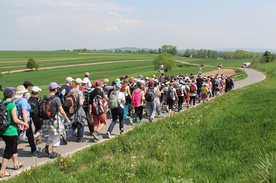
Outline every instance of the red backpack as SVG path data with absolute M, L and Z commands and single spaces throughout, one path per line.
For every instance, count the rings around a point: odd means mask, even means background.
M 139 94 L 143 91 L 141 90 L 138 91 L 136 90 L 133 91 L 132 100 L 132 106 L 135 107 L 139 107 L 141 103 L 141 94 Z
M 195 84 L 191 84 L 190 87 L 190 92 L 193 93 L 194 93 L 196 89 Z

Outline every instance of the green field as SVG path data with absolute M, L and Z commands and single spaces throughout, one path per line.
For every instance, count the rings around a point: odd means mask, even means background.
M 67 52 L 58 51 L 46 52 L 48 51 L 40 52 L 10 52 L 0 52 L 0 67 L 2 71 L 11 71 L 19 69 L 25 69 L 26 67 L 27 60 L 32 57 L 38 62 L 40 69 L 36 71 L 29 71 L 14 73 L 10 72 L 1 76 L 0 81 L 3 87 L 10 86 L 17 86 L 21 84 L 26 80 L 30 81 L 43 89 L 42 94 L 47 94 L 47 87 L 49 83 L 54 81 L 61 85 L 65 83 L 65 78 L 69 76 L 75 78 L 79 77 L 83 79 L 85 71 L 91 74 L 90 78 L 93 83 L 98 79 L 102 80 L 107 77 L 111 81 L 116 79 L 121 75 L 126 75 L 136 77 L 140 75 L 151 77 L 153 74 L 160 76 L 159 72 L 153 69 L 152 61 L 156 55 L 144 54 L 132 54 L 110 53 L 89 53 Z M 181 67 L 176 67 L 172 70 L 166 73 L 168 75 L 190 74 L 191 73 L 198 73 L 199 66 L 193 66 L 185 65 Z M 45 67 L 60 66 L 69 66 L 69 67 L 41 70 Z M 215 70 L 213 67 L 203 67 L 201 71 L 205 72 Z M 194 62 L 201 62 L 195 59 Z M 83 66 L 79 64 L 88 64 Z M 70 65 L 78 64 L 74 66 L 70 66 Z

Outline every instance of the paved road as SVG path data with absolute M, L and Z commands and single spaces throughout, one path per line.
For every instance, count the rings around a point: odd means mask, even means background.
M 247 73 L 248 77 L 242 80 L 235 82 L 235 89 L 238 89 L 242 87 L 250 85 L 256 83 L 263 81 L 265 79 L 265 75 L 264 74 L 259 72 L 252 69 L 245 68 L 244 71 Z
M 33 157 L 30 152 L 30 147 L 29 147 L 27 142 L 25 141 L 20 141 L 18 147 L 18 158 L 19 162 L 24 162 L 24 166 L 23 168 L 18 170 L 14 170 L 12 169 L 13 165 L 11 159 L 9 162 L 7 170 L 8 171 L 13 175 L 16 175 L 35 166 L 41 165 L 47 162 L 52 161 L 47 157 L 45 157 L 43 153 L 39 153 L 37 157 Z M 77 143 L 76 141 L 76 137 L 73 137 L 69 140 L 68 145 L 62 145 L 58 147 L 58 153 L 59 153 L 63 156 L 67 156 L 72 154 L 78 151 L 93 145 L 97 143 L 101 143 L 107 140 L 109 140 L 105 138 L 105 134 L 110 123 L 110 119 L 109 119 L 107 124 L 101 132 L 102 132 L 100 141 L 98 142 L 94 142 L 92 137 L 90 136 L 88 131 L 88 127 L 85 127 L 85 131 L 84 136 L 87 140 L 87 142 Z M 265 79 L 265 75 L 254 70 L 245 68 L 244 71 L 248 74 L 248 78 L 245 79 L 240 81 L 235 82 L 235 89 L 236 89 L 259 82 Z M 119 134 L 119 128 L 117 123 L 112 134 L 110 135 L 115 136 Z M 0 144 L 0 149 L 1 147 L 0 153 L 1 157 L 3 155 L 4 143 L 1 139 Z M 128 121 L 127 119 L 125 126 L 125 131 L 127 131 L 133 128 L 133 126 L 129 125 Z M 37 146 L 43 148 L 45 144 L 43 143 Z M 144 120 L 147 121 L 147 119 Z

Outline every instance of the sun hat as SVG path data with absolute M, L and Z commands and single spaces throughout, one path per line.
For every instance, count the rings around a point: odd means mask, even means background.
M 76 84 L 81 84 L 82 83 L 82 79 L 81 78 L 77 78 L 75 81 Z
M 71 82 L 75 80 L 71 77 L 67 77 L 66 80 L 66 82 Z
M 83 77 L 82 83 L 86 84 L 87 82 L 88 84 L 89 80 L 86 76 L 84 79 Z
M 28 90 L 22 85 L 18 85 L 20 86 L 17 86 L 16 90 L 16 94 L 15 98 L 19 98 L 23 96 L 23 94 L 28 92 Z
M 105 83 L 108 83 L 109 81 L 106 77 L 104 80 Z
M 85 77 L 91 76 L 90 75 L 90 73 L 89 72 L 85 72 Z
M 15 96 L 16 90 L 14 87 L 6 87 L 4 90 L 4 97 L 7 98 L 11 98 L 14 94 Z
M 52 89 L 60 88 L 60 86 L 55 82 L 51 82 L 49 85 L 49 90 L 54 90 Z
M 32 89 L 33 92 L 39 92 L 43 90 L 37 86 L 33 86 Z

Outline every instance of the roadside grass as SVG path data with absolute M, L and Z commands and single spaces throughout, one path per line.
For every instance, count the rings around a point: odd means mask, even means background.
M 163 119 L 153 123 L 145 123 L 122 135 L 105 142 L 97 144 L 66 158 L 59 158 L 54 162 L 35 168 L 9 180 L 8 183 L 19 182 L 67 182 L 180 182 L 276 182 L 276 143 L 275 106 L 276 98 L 274 97 L 276 86 L 276 62 L 262 65 L 258 68 L 268 74 L 265 81 L 236 90 L 230 92 L 206 103 L 168 118 Z

